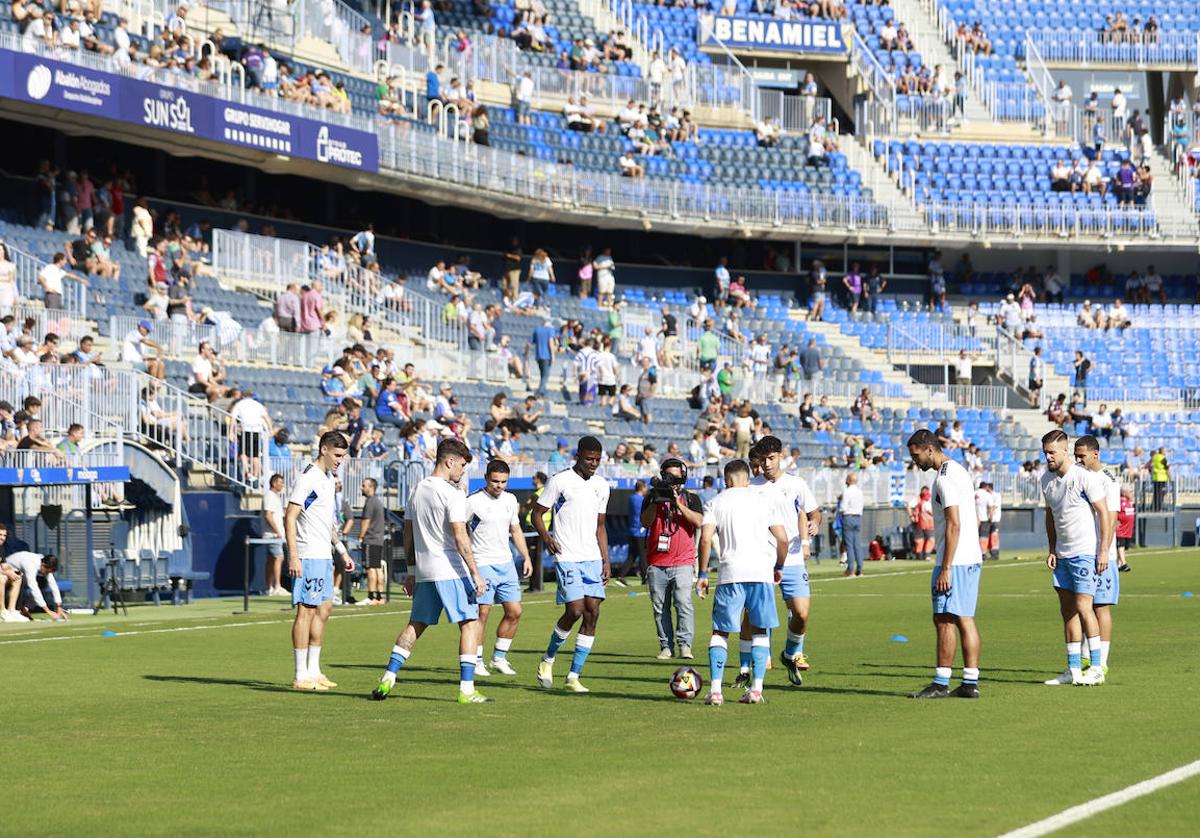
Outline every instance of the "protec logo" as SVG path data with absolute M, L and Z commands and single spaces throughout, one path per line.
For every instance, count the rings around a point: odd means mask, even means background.
M 29 71 L 26 84 L 26 91 L 29 98 L 35 100 L 41 100 L 48 94 L 52 84 L 53 78 L 50 68 L 43 64 L 38 64 Z
M 328 126 L 322 126 L 318 132 L 316 140 L 316 155 L 319 162 L 347 165 L 359 168 L 364 166 L 363 152 L 349 147 L 345 142 L 331 138 Z

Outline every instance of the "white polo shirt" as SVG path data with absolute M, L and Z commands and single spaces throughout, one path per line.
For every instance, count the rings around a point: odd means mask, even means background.
M 332 537 L 336 521 L 335 490 L 336 475 L 326 472 L 315 463 L 310 463 L 299 475 L 289 497 L 289 504 L 296 504 L 302 508 L 296 522 L 296 548 L 300 559 L 332 559 Z
M 790 512 L 783 523 L 788 540 L 788 555 L 785 562 L 787 566 L 804 563 L 803 546 L 808 540 L 808 533 L 799 533 L 799 521 L 798 516 L 801 509 L 808 515 L 819 509 L 815 497 L 804 478 L 792 474 L 784 474 L 776 481 L 772 482 L 760 475 L 751 479 L 750 486 L 770 496 L 776 496 Z M 768 537 L 767 541 L 773 546 L 774 540 Z
M 562 549 L 556 560 L 562 563 L 573 563 L 603 560 L 596 535 L 599 514 L 606 514 L 610 491 L 609 483 L 597 474 L 586 481 L 571 467 L 550 477 L 537 503 L 554 511 L 552 534 Z
M 974 502 L 974 487 L 969 474 L 961 464 L 948 458 L 939 469 L 931 490 L 931 500 L 933 509 L 935 529 L 935 541 L 937 550 L 936 567 L 942 566 L 946 543 L 946 509 L 954 507 L 958 510 L 960 532 L 955 553 L 952 559 L 952 566 L 982 564 L 982 556 L 978 541 L 978 524 Z
M 453 580 L 469 576 L 469 571 L 456 545 L 452 523 L 467 523 L 469 517 L 466 497 L 458 487 L 441 477 L 429 476 L 420 481 L 411 493 L 406 511 L 406 518 L 413 523 L 413 541 L 416 569 L 415 576 L 418 582 Z
M 775 539 L 764 539 L 763 534 L 776 524 L 786 528 L 789 518 L 795 526 L 795 518 L 781 493 L 765 494 L 760 487 L 748 486 L 725 489 L 705 508 L 702 525 L 714 527 L 719 540 L 721 558 L 718 575 L 718 584 L 742 583 L 773 583 L 777 556 L 774 547 Z
M 511 564 L 513 560 L 510 546 L 511 528 L 519 523 L 519 504 L 514 495 L 505 491 L 496 499 L 483 489 L 470 495 L 467 500 L 468 513 L 467 526 L 470 533 L 473 553 L 478 567 Z
M 1105 484 L 1106 478 L 1102 473 L 1091 472 L 1073 463 L 1062 477 L 1048 469 L 1040 478 L 1040 488 L 1053 517 L 1056 534 L 1056 555 L 1063 557 L 1095 556 L 1097 549 L 1096 515 L 1091 503 L 1105 500 L 1107 492 Z

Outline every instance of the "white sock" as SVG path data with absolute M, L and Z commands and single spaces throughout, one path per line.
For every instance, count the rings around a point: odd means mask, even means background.
M 739 652 L 741 657 L 750 654 L 752 649 L 752 640 L 743 639 L 739 638 Z M 748 673 L 751 668 L 750 664 L 739 665 L 739 673 Z
M 1082 642 L 1067 642 L 1067 650 L 1068 656 L 1078 653 L 1078 654 L 1082 654 Z M 1071 667 L 1070 671 L 1077 677 L 1080 677 L 1082 673 L 1082 666 L 1077 667 Z
M 1093 650 L 1100 651 L 1102 648 L 1102 643 L 1099 636 L 1097 636 L 1086 638 L 1084 654 L 1090 656 L 1090 652 Z
M 1085 636 L 1082 642 L 1081 647 L 1081 656 L 1085 659 L 1089 657 L 1090 653 L 1090 646 L 1089 639 Z
M 294 681 L 301 682 L 309 680 L 307 663 L 308 653 L 308 648 L 296 648 L 294 651 L 295 660 Z
M 484 645 L 479 645 L 477 648 L 477 660 L 482 661 L 483 657 L 484 649 Z
M 310 677 L 315 678 L 321 676 L 320 661 L 321 647 L 309 645 L 307 657 L 307 667 Z
M 1111 641 L 1104 641 L 1102 640 L 1100 644 L 1101 656 L 1101 665 L 1107 668 L 1110 649 L 1111 645 Z
M 495 652 L 504 652 L 506 653 L 510 650 L 513 638 L 498 637 L 495 642 L 494 651 L 494 658 L 495 656 Z

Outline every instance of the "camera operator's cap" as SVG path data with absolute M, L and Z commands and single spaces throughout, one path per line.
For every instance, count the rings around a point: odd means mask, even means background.
M 143 319 L 138 322 L 138 326 L 143 329 L 148 333 L 153 333 L 153 327 L 151 321 Z
M 683 469 L 686 473 L 686 464 L 678 458 L 672 457 L 664 460 L 660 463 L 660 471 L 664 471 L 668 468 L 673 467 L 677 467 Z

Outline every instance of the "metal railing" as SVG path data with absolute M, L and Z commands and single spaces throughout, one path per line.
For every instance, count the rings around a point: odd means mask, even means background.
M 58 424 L 77 422 L 86 427 L 100 423 L 121 428 L 127 437 L 165 450 L 168 459 L 178 467 L 186 463 L 209 469 L 231 485 L 246 487 L 245 476 L 239 466 L 236 446 L 230 436 L 232 421 L 229 413 L 199 400 L 180 389 L 138 371 L 89 365 L 39 365 L 12 379 L 0 378 L 5 392 L 22 399 L 28 395 L 36 395 L 45 403 L 52 396 L 63 399 L 55 419 Z M 154 418 L 148 409 L 151 398 L 164 415 Z
M 1151 35 L 1140 33 L 1129 33 L 1119 42 L 1112 36 L 1094 29 L 1054 29 L 1038 28 L 1027 30 L 1027 44 L 1032 42 L 1044 58 L 1050 61 L 1073 65 L 1102 64 L 1134 64 L 1140 66 L 1156 64 L 1186 65 L 1193 69 L 1197 61 L 1197 33 L 1190 31 L 1160 31 Z
M 18 301 L 38 299 L 44 297 L 44 292 L 37 279 L 41 270 L 47 266 L 47 262 L 7 243 L 6 245 L 10 258 L 16 267 L 16 282 L 18 294 Z M 68 275 L 63 278 L 63 304 L 62 315 L 66 317 L 79 318 L 87 317 L 88 283 L 79 277 Z M 27 303 L 18 303 L 18 307 L 31 308 Z M 61 319 L 52 315 L 48 315 L 53 319 Z
M 442 185 L 455 184 L 479 193 L 497 193 L 576 210 L 671 220 L 685 218 L 732 223 L 815 229 L 826 227 L 889 229 L 890 209 L 866 199 L 781 191 L 751 190 L 650 178 L 627 178 L 620 175 L 591 172 L 486 147 L 476 147 L 475 159 L 468 159 L 461 144 L 443 140 L 430 131 L 400 130 L 393 127 L 380 133 L 382 169 L 428 178 Z
M 857 133 L 861 136 L 890 135 L 895 129 L 897 114 L 897 97 L 894 79 L 891 73 L 884 69 L 853 26 L 848 28 L 852 36 L 850 60 L 858 75 L 863 78 L 870 91 L 870 96 L 860 98 L 855 104 Z
M 217 325 L 201 324 L 191 321 L 160 320 L 154 322 L 154 339 L 166 348 L 168 356 L 175 359 L 190 358 L 195 355 L 201 342 L 208 342 L 224 361 L 315 368 L 326 364 L 343 342 L 322 332 L 302 334 L 269 329 L 264 327 L 231 329 L 223 329 Z M 141 317 L 127 316 L 111 316 L 109 333 L 115 341 L 135 328 Z
M 338 0 L 297 0 L 278 4 L 256 0 L 201 0 L 189 13 L 189 21 L 198 17 L 207 30 L 216 25 L 207 20 L 207 9 L 219 11 L 233 21 L 245 42 L 264 42 L 293 49 L 306 37 L 313 37 L 330 44 L 346 66 L 357 72 L 371 72 L 374 61 L 371 25 L 368 19 Z M 176 0 L 156 0 L 158 14 L 164 18 L 178 7 Z
M 0 466 L 27 471 L 52 468 L 104 468 L 124 465 L 123 453 L 119 451 L 90 451 L 85 449 L 105 441 L 92 437 L 81 444 L 84 449 L 80 454 L 62 454 L 48 451 L 8 449 L 0 453 Z M 25 486 L 15 491 L 18 498 L 26 491 L 37 492 L 40 501 L 34 507 L 34 515 L 38 507 L 49 505 L 61 505 L 65 513 L 86 508 L 86 486 L 58 484 Z M 124 498 L 124 482 L 99 482 L 92 484 L 92 509 L 102 508 L 106 503 L 121 502 Z
M 933 234 L 951 233 L 982 237 L 999 234 L 1017 237 L 1029 234 L 1072 238 L 1082 236 L 1109 238 L 1136 237 L 1158 238 L 1161 234 L 1152 194 L 1146 205 L 1129 207 L 1114 206 L 1036 205 L 1030 203 L 1008 202 L 1001 204 L 978 202 L 928 202 L 917 199 L 918 209 L 923 211 Z
M 680 366 L 697 376 L 700 372 L 699 347 L 698 340 L 705 330 L 702 322 L 688 317 L 679 335 Z M 714 329 L 714 333 L 718 339 L 718 356 L 713 371 L 715 375 L 727 361 L 732 363 L 736 369 L 742 366 L 747 341 L 738 338 L 727 332 Z

